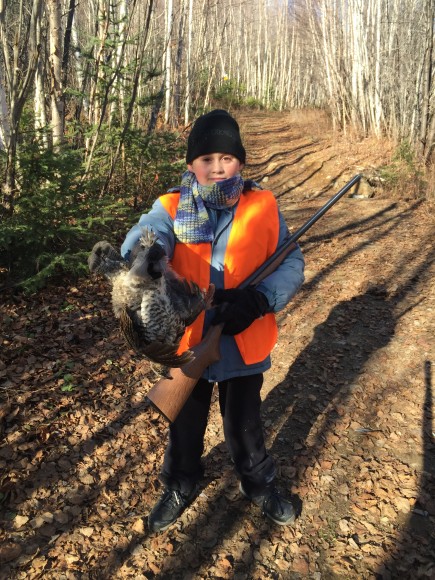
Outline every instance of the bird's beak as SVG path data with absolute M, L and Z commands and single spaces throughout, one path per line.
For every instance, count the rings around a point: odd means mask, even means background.
M 134 260 L 131 267 L 129 271 L 130 276 L 139 278 L 144 279 L 148 277 L 148 261 L 144 256 L 139 253 Z

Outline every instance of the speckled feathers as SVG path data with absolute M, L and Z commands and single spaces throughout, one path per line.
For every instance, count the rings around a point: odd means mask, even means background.
M 180 366 L 193 358 L 190 350 L 177 355 L 180 342 L 186 327 L 192 323 L 201 312 L 211 304 L 214 288 L 203 291 L 196 285 L 180 277 L 172 270 L 162 249 L 158 244 L 155 234 L 145 229 L 139 242 L 135 248 L 128 265 L 108 242 L 98 242 L 94 247 L 88 261 L 91 272 L 105 275 L 112 284 L 112 305 L 115 317 L 119 319 L 121 331 L 130 347 L 154 362 L 173 367 Z

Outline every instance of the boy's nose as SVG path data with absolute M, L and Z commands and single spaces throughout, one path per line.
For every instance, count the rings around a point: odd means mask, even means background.
M 223 165 L 220 160 L 215 160 L 213 164 L 213 172 L 217 173 L 221 173 L 225 170 L 224 169 Z

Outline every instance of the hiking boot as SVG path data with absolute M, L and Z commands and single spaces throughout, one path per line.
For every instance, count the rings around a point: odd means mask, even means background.
M 151 532 L 165 531 L 171 524 L 175 522 L 182 513 L 190 504 L 193 501 L 198 489 L 196 485 L 192 490 L 190 494 L 186 496 L 177 490 L 165 489 L 160 498 L 154 506 L 148 517 L 148 525 Z
M 281 525 L 285 525 L 292 524 L 296 518 L 296 513 L 291 501 L 282 497 L 275 486 L 266 489 L 264 493 L 256 496 L 251 496 L 244 491 L 241 482 L 239 487 L 242 495 L 251 501 L 256 505 L 262 508 L 262 513 L 269 519 L 276 524 Z

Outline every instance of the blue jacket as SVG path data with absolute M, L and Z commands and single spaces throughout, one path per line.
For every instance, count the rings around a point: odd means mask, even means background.
M 294 296 L 304 281 L 304 258 L 299 247 L 286 257 L 279 267 L 256 287 L 266 295 L 272 312 L 277 312 L 283 309 Z M 233 336 L 222 335 L 220 345 L 221 359 L 206 369 L 203 377 L 211 382 L 219 382 L 233 377 L 261 373 L 271 368 L 270 356 L 261 362 L 253 365 L 247 365 L 243 362 Z M 142 228 L 147 227 L 155 232 L 164 248 L 168 257 L 172 257 L 175 245 L 175 238 L 172 219 L 162 205 L 158 198 L 149 213 L 142 215 L 138 223 L 129 231 L 121 248 L 121 255 L 127 260 L 131 250 L 139 240 Z M 224 276 L 223 269 L 224 257 L 236 206 L 221 210 L 207 209 L 216 236 L 212 245 L 212 256 L 210 276 L 210 281 L 218 288 L 224 288 Z M 284 219 L 277 206 L 280 226 L 278 245 L 279 247 L 290 235 Z M 213 311 L 207 311 L 203 333 L 207 331 L 213 316 Z

